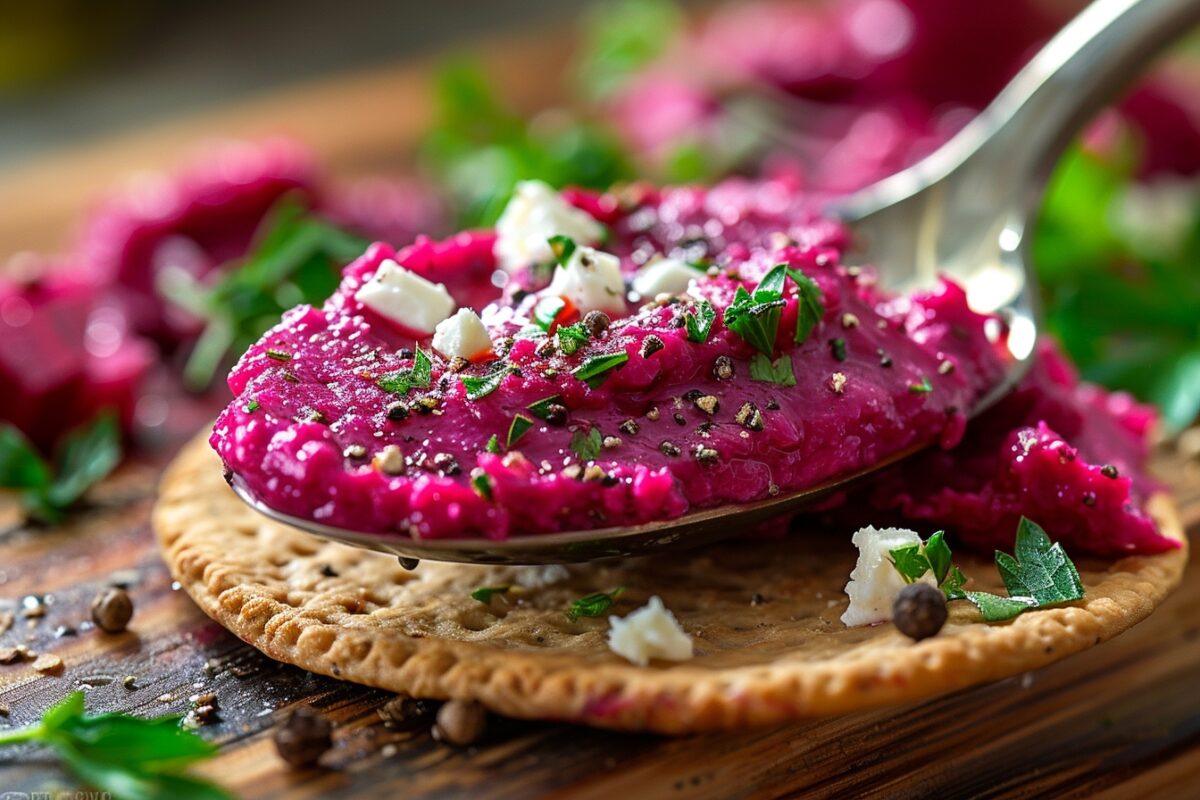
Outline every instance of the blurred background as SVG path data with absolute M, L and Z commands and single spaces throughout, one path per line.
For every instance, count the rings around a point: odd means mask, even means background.
M 600 188 L 631 180 L 715 182 L 733 174 L 760 177 L 819 194 L 849 192 L 913 163 L 955 133 L 1082 4 L 1073 0 L 853 0 L 703 3 L 639 0 L 564 3 L 545 0 L 320 3 L 311 0 L 187 3 L 0 0 L 0 320 L 0 422 L 41 454 L 51 454 L 65 433 L 110 409 L 127 443 L 152 445 L 193 400 L 200 409 L 179 425 L 196 427 L 223 397 L 222 369 L 286 307 L 326 296 L 340 266 L 372 238 L 403 246 L 417 236 L 492 223 L 518 178 Z M 1156 404 L 1171 434 L 1194 423 L 1200 407 L 1200 42 L 1193 34 L 1090 126 L 1062 158 L 1039 221 L 1033 248 L 1050 328 L 1086 377 Z

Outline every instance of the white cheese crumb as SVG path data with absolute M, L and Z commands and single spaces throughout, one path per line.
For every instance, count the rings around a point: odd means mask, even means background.
M 850 599 L 849 606 L 840 619 L 849 627 L 891 620 L 892 606 L 898 594 L 906 585 L 903 578 L 891 562 L 890 551 L 903 545 L 920 543 L 921 539 L 917 533 L 911 530 L 894 528 L 877 529 L 870 525 L 853 534 L 852 542 L 859 550 L 858 561 L 844 590 Z M 932 574 L 927 574 L 917 582 L 937 586 Z
M 570 572 L 564 565 L 558 564 L 520 567 L 515 568 L 516 582 L 525 588 L 542 588 L 562 582 L 570 577 Z
M 641 298 L 652 298 L 661 293 L 676 295 L 684 293 L 689 287 L 692 281 L 701 277 L 703 273 L 680 260 L 671 258 L 660 258 L 643 267 L 637 272 L 632 281 L 632 288 Z
M 556 268 L 551 284 L 543 291 L 549 295 L 564 295 L 584 314 L 592 310 L 600 310 L 615 315 L 624 315 L 626 310 L 624 281 L 621 273 L 619 260 L 616 256 L 588 247 L 576 247 L 565 267 Z
M 555 258 L 547 239 L 557 235 L 567 236 L 580 245 L 598 242 L 604 235 L 604 228 L 587 213 L 567 203 L 555 189 L 541 181 L 524 181 L 517 184 L 512 197 L 496 223 L 497 238 L 494 253 L 501 267 L 509 272 L 525 266 L 552 262 Z
M 472 309 L 462 308 L 455 314 L 437 324 L 432 341 L 432 347 L 448 359 L 460 357 L 470 360 L 482 355 L 493 349 L 493 345 L 487 330 L 479 316 Z
M 665 608 L 660 598 L 654 595 L 647 605 L 631 613 L 625 618 L 611 617 L 608 643 L 611 650 L 637 665 L 644 666 L 653 658 L 677 661 L 693 658 L 693 643 L 690 637 L 685 633 L 672 613 Z
M 451 315 L 455 308 L 455 302 L 443 284 L 435 284 L 401 266 L 389 258 L 381 263 L 372 279 L 359 288 L 353 298 L 381 315 L 421 335 L 427 336 L 433 333 L 437 325 Z

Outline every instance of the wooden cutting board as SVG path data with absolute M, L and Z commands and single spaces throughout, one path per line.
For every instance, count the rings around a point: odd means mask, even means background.
M 0 704 L 11 710 L 0 726 L 28 723 L 72 688 L 85 687 L 90 708 L 152 714 L 187 711 L 192 694 L 216 692 L 220 719 L 205 730 L 222 750 L 201 772 L 246 797 L 447 796 L 695 797 L 844 796 L 1091 796 L 1194 796 L 1200 784 L 1200 548 L 1195 548 L 1183 587 L 1147 621 L 1111 642 L 1043 670 L 917 705 L 757 731 L 676 739 L 614 734 L 561 725 L 495 720 L 487 741 L 462 751 L 441 746 L 425 732 L 407 733 L 387 728 L 376 711 L 389 696 L 271 662 L 204 617 L 172 583 L 155 549 L 147 518 L 157 478 L 171 451 L 213 411 L 211 402 L 175 403 L 173 429 L 160 451 L 127 465 L 99 492 L 94 506 L 54 530 L 19 527 L 0 505 L 0 611 L 31 594 L 46 595 L 46 616 L 18 620 L 0 644 L 18 643 L 62 657 L 66 669 L 57 676 L 41 676 L 26 665 L 0 666 Z M 428 63 L 342 77 L 90 146 L 0 174 L 0 255 L 31 248 L 52 252 L 64 245 L 73 221 L 96 193 L 130 170 L 169 165 L 201 137 L 288 133 L 312 145 L 336 174 L 402 170 L 429 116 Z M 526 110 L 551 99 L 560 87 L 525 76 L 559 76 L 568 42 L 540 34 L 479 49 L 498 82 Z M 297 703 L 319 707 L 340 725 L 326 771 L 292 771 L 275 756 L 270 734 L 276 719 Z M 32 750 L 0 750 L 0 792 L 38 792 L 76 786 L 49 756 Z M 131 632 L 112 637 L 82 628 L 93 594 L 114 580 L 128 582 L 137 610 Z M 1164 452 L 1158 459 L 1160 473 L 1178 490 L 1189 533 L 1200 531 L 1200 466 Z

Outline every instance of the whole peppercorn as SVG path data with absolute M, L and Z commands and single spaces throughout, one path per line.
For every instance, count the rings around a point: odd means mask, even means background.
M 551 403 L 546 406 L 543 419 L 550 425 L 559 426 L 563 425 L 567 422 L 568 416 L 568 410 L 564 405 L 557 403 Z
M 900 632 L 917 641 L 934 636 L 941 630 L 947 619 L 948 613 L 945 597 L 939 588 L 923 583 L 907 585 L 898 595 L 893 605 L 893 617 L 895 625 Z
M 611 321 L 610 317 L 602 311 L 598 310 L 591 310 L 583 318 L 582 322 L 589 334 L 594 337 L 599 337 L 610 327 Z
M 322 755 L 332 747 L 332 724 L 322 715 L 307 707 L 301 707 L 294 710 L 283 724 L 275 729 L 274 741 L 280 757 L 294 767 L 305 768 L 315 766 Z
M 400 401 L 395 401 L 388 404 L 385 410 L 387 418 L 393 421 L 401 421 L 405 419 L 409 416 L 409 409 L 406 404 Z
M 92 619 L 98 628 L 109 633 L 120 633 L 125 631 L 134 611 L 133 604 L 129 596 L 124 590 L 117 588 L 110 588 L 95 597 L 91 606 Z
M 715 378 L 722 381 L 731 379 L 735 373 L 734 363 L 730 357 L 725 355 L 721 355 L 714 360 L 712 368 L 712 373 Z
M 453 700 L 444 704 L 437 713 L 433 734 L 435 739 L 457 746 L 465 746 L 477 742 L 485 733 L 487 722 L 487 712 L 479 702 Z

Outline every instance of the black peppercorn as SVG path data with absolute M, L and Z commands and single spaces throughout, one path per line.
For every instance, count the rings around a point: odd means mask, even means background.
M 332 747 L 332 724 L 322 715 L 307 707 L 301 707 L 294 710 L 282 725 L 276 728 L 274 735 L 274 741 L 280 757 L 294 767 L 305 768 L 315 766 L 322 755 Z
M 393 421 L 401 421 L 407 418 L 410 412 L 408 407 L 404 402 L 396 401 L 388 404 L 386 408 L 386 414 L 388 418 Z
M 437 707 L 434 701 L 413 698 L 406 695 L 401 695 L 391 700 L 377 710 L 378 715 L 383 721 L 386 727 L 399 730 L 411 730 L 429 726 Z
M 118 588 L 110 588 L 95 597 L 91 607 L 92 618 L 97 627 L 108 633 L 119 633 L 124 632 L 133 615 L 134 607 L 129 595 L 123 590 Z
M 947 619 L 948 613 L 945 597 L 940 589 L 925 583 L 917 583 L 906 586 L 899 594 L 893 605 L 893 617 L 895 625 L 900 632 L 917 641 L 934 636 L 941 630 Z
M 543 418 L 549 425 L 559 426 L 563 425 L 567 422 L 568 416 L 568 410 L 564 405 L 557 403 L 550 403 L 545 408 L 545 413 Z
M 479 702 L 453 700 L 444 704 L 438 711 L 433 732 L 435 739 L 457 746 L 465 746 L 475 743 L 484 736 L 487 723 L 487 712 Z
M 594 337 L 599 337 L 609 328 L 611 321 L 610 317 L 602 311 L 596 310 L 591 310 L 584 316 L 582 321 L 589 334 Z
M 647 358 L 665 348 L 665 344 L 661 338 L 652 334 L 646 337 L 642 342 L 639 352 L 640 357 Z
M 715 378 L 722 381 L 731 379 L 735 373 L 734 363 L 730 357 L 722 354 L 715 359 L 712 368 L 712 373 Z
M 1109 463 L 1101 468 L 1101 474 L 1105 477 L 1111 479 L 1116 479 L 1119 474 L 1118 469 Z

